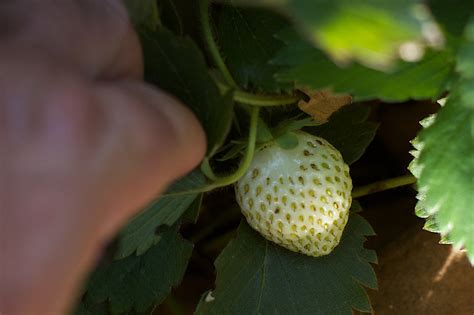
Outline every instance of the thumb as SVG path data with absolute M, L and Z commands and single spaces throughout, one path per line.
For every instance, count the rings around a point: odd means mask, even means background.
M 106 83 L 99 85 L 96 90 L 98 102 L 102 107 L 109 122 L 105 152 L 105 159 L 114 159 L 100 169 L 102 181 L 98 181 L 106 190 L 101 191 L 102 208 L 107 217 L 104 232 L 109 235 L 115 232 L 125 220 L 164 190 L 172 181 L 184 175 L 196 166 L 202 158 L 205 152 L 205 135 L 199 123 L 192 112 L 171 96 L 148 85 L 137 81 L 123 81 L 111 84 Z
M 175 99 L 143 83 L 134 81 L 102 82 L 85 85 L 77 80 L 71 81 L 57 75 L 52 80 L 35 81 L 35 85 L 44 83 L 38 93 L 32 93 L 35 100 L 22 103 L 6 102 L 1 109 L 0 118 L 9 123 L 4 126 L 3 146 L 10 149 L 2 157 L 5 165 L 0 165 L 0 177 L 8 183 L 0 191 L 2 221 L 8 223 L 1 226 L 0 238 L 13 241 L 2 245 L 2 269 L 9 271 L 1 275 L 0 291 L 2 311 L 11 314 L 59 314 L 70 305 L 79 290 L 80 283 L 93 265 L 102 246 L 129 218 L 166 188 L 170 182 L 189 171 L 198 164 L 205 151 L 205 135 L 193 114 Z M 14 96 L 25 89 L 23 83 L 17 91 L 13 88 L 9 90 Z M 10 113 L 8 121 L 3 113 Z

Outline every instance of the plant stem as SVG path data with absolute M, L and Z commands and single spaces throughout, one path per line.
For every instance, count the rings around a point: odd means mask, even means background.
M 215 177 L 215 180 L 211 183 L 203 187 L 196 189 L 187 191 L 172 193 L 164 194 L 161 196 L 177 196 L 182 195 L 199 193 L 208 192 L 214 189 L 230 185 L 239 180 L 247 171 L 253 159 L 254 154 L 256 145 L 257 132 L 259 112 L 260 108 L 258 107 L 251 107 L 250 112 L 250 122 L 248 143 L 246 151 L 238 169 L 233 173 L 227 176 L 221 177 Z
M 296 96 L 292 95 L 258 95 L 243 91 L 239 89 L 234 89 L 234 100 L 237 102 L 254 106 L 264 107 L 279 106 L 292 104 L 297 102 L 301 99 Z M 222 94 L 226 92 L 231 88 L 216 79 L 215 81 Z
M 363 186 L 355 188 L 352 193 L 353 198 L 357 198 L 394 188 L 412 184 L 416 182 L 416 178 L 410 174 L 394 178 L 384 180 L 376 182 Z
M 295 103 L 300 99 L 292 95 L 258 95 L 239 90 L 234 90 L 234 100 L 237 102 L 251 105 L 255 106 L 266 107 L 287 105 Z
M 216 43 L 213 36 L 210 22 L 209 7 L 209 0 L 200 0 L 200 20 L 203 33 L 205 41 L 207 45 L 208 50 L 215 64 L 220 71 L 227 82 L 231 87 L 236 87 L 237 85 L 229 71 L 221 55 L 220 56 L 219 48 Z
M 218 178 L 209 186 L 213 186 L 212 188 L 206 191 L 212 190 L 212 189 L 229 185 L 239 180 L 247 171 L 253 159 L 254 154 L 255 150 L 257 133 L 259 111 L 259 107 L 251 107 L 250 119 L 249 136 L 247 148 L 246 152 L 244 156 L 238 169 L 233 173 L 225 177 Z
M 202 173 L 208 178 L 213 181 L 216 181 L 218 178 L 213 171 L 210 165 L 209 159 L 207 156 L 202 162 L 200 168 Z
M 232 88 L 237 88 L 237 85 L 225 63 L 220 53 L 219 48 L 214 38 L 210 21 L 209 8 L 209 0 L 200 0 L 200 19 L 204 37 L 208 50 L 213 61 L 221 73 L 228 86 L 227 86 L 222 83 L 217 81 L 217 85 L 222 92 L 226 92 Z M 291 95 L 256 95 L 238 89 L 234 91 L 234 100 L 240 103 L 256 106 L 276 106 L 292 104 L 298 101 L 298 97 Z

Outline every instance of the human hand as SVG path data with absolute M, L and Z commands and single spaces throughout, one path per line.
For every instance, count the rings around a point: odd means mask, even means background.
M 87 273 L 93 266 L 103 247 L 125 221 L 166 187 L 170 182 L 194 167 L 203 156 L 205 148 L 204 133 L 193 115 L 175 99 L 141 82 L 142 64 L 140 46 L 119 0 L 43 1 L 2 1 L 0 8 L 0 315 L 61 314 L 69 310 Z

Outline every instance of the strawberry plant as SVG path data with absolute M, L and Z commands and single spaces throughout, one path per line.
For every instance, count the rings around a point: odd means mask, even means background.
M 359 198 L 399 186 L 412 185 L 418 192 L 418 202 L 413 212 L 426 220 L 425 229 L 441 234 L 441 240 L 467 252 L 468 259 L 474 264 L 474 8 L 469 1 L 411 0 L 390 1 L 324 0 L 221 0 L 125 0 L 141 40 L 145 61 L 145 79 L 176 97 L 192 109 L 201 122 L 207 136 L 207 153 L 200 166 L 175 183 L 123 228 L 86 284 L 76 314 L 149 314 L 163 301 L 178 314 L 184 312 L 170 293 L 194 265 L 213 264 L 205 249 L 211 247 L 221 250 L 215 262 L 216 283 L 198 291 L 201 297 L 195 306 L 195 314 L 350 314 L 353 310 L 372 312 L 366 289 L 378 287 L 373 265 L 378 262 L 375 251 L 365 247 L 366 238 L 376 234 L 364 216 Z M 414 159 L 406 172 L 376 182 L 353 186 L 350 169 L 360 159 L 375 137 L 379 125 L 370 115 L 373 106 L 395 106 L 406 101 L 440 103 L 437 113 L 422 121 L 422 130 L 412 142 Z M 404 123 L 401 119 L 396 127 L 403 131 Z M 193 243 L 203 244 L 203 250 L 194 248 Z

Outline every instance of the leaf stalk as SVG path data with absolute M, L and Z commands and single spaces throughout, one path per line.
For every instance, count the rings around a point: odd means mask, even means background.
M 220 53 L 219 48 L 214 38 L 210 21 L 209 6 L 209 0 L 200 0 L 199 4 L 200 18 L 201 25 L 203 33 L 204 39 L 207 45 L 208 51 L 212 59 L 216 66 L 222 74 L 224 78 L 231 87 L 236 87 L 237 85 L 226 65 Z
M 395 188 L 399 187 L 413 184 L 416 182 L 416 178 L 410 174 L 406 175 L 389 179 L 379 181 L 363 186 L 355 188 L 352 193 L 352 198 L 357 198 L 369 195 L 375 193 Z
M 163 196 L 175 196 L 189 194 L 209 192 L 209 191 L 232 184 L 240 179 L 247 171 L 251 164 L 255 152 L 257 136 L 258 121 L 260 108 L 258 107 L 251 107 L 250 112 L 250 122 L 248 143 L 246 151 L 244 156 L 237 170 L 233 173 L 229 175 L 222 177 L 215 176 L 209 165 L 209 169 L 204 165 L 205 172 L 211 174 L 211 177 L 214 177 L 214 181 L 206 186 L 197 189 L 186 191 L 173 193 L 163 194 Z
M 234 92 L 234 101 L 245 104 L 253 106 L 264 107 L 281 106 L 293 104 L 299 101 L 300 99 L 299 97 L 292 95 L 260 95 L 251 93 L 235 88 L 233 92 Z M 223 83 L 216 79 L 215 81 L 221 93 L 226 93 L 231 87 L 227 86 Z

